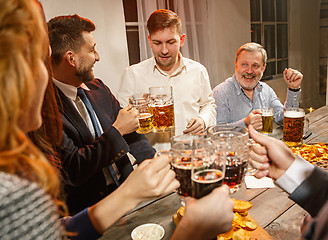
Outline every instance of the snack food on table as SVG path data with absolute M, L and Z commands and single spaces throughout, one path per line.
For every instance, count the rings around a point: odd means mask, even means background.
M 257 224 L 253 222 L 252 221 L 250 217 L 248 215 L 248 210 L 252 207 L 252 203 L 247 201 L 232 199 L 234 202 L 234 218 L 232 222 L 232 228 L 229 232 L 223 233 L 217 236 L 217 240 L 250 240 L 250 231 L 252 231 L 256 229 L 257 228 Z M 175 224 L 176 225 L 177 225 L 183 216 L 184 214 L 185 207 L 183 206 L 178 209 L 177 213 L 173 215 L 173 220 Z
M 232 228 L 229 232 L 223 233 L 217 236 L 217 240 L 249 240 L 250 238 L 250 231 L 256 230 L 257 226 L 254 222 L 253 223 L 248 215 L 248 210 L 252 207 L 252 203 L 247 201 L 232 199 L 234 202 L 234 218 L 232 222 Z
M 301 146 L 297 147 L 291 147 L 291 151 L 296 154 L 299 155 L 311 163 L 326 169 L 328 168 L 328 146 L 324 143 L 320 142 L 316 144 L 302 144 Z
M 248 211 L 252 206 L 252 203 L 248 201 L 237 200 L 233 198 L 232 199 L 234 202 L 234 207 L 233 211 L 235 212 L 244 213 Z

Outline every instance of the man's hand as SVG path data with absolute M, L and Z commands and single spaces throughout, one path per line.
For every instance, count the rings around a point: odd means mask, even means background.
M 299 71 L 289 68 L 288 69 L 286 68 L 283 73 L 284 77 L 284 79 L 286 82 L 288 86 L 288 88 L 295 89 L 301 88 L 300 87 L 301 83 L 303 78 L 303 76 Z
M 172 239 L 202 239 L 210 239 L 215 238 L 219 234 L 230 230 L 232 226 L 232 221 L 234 216 L 233 212 L 233 208 L 234 204 L 229 195 L 229 189 L 225 184 L 222 187 L 214 189 L 211 193 L 199 199 L 189 198 L 185 198 L 186 204 L 184 215 L 177 227 Z
M 260 178 L 265 176 L 269 176 L 275 180 L 284 174 L 287 169 L 288 169 L 295 159 L 295 156 L 285 143 L 281 141 L 271 137 L 261 134 L 254 130 L 255 129 L 251 126 L 248 127 L 250 137 L 254 140 L 259 144 L 253 144 L 250 153 L 250 162 L 253 167 L 259 170 L 255 175 L 255 177 Z
M 203 132 L 205 129 L 205 123 L 203 119 L 199 117 L 195 117 L 191 119 L 187 125 L 186 128 L 183 132 L 185 134 L 197 134 Z
M 254 129 L 259 131 L 262 130 L 262 114 L 260 110 L 259 109 L 255 109 L 245 118 L 244 122 L 247 127 L 250 125 L 251 125 L 255 128 Z
M 122 136 L 129 133 L 133 132 L 137 130 L 139 126 L 138 114 L 139 114 L 138 110 L 137 110 L 130 105 L 120 110 L 117 117 L 116 121 L 114 122 L 112 126 L 116 128 L 121 134 Z

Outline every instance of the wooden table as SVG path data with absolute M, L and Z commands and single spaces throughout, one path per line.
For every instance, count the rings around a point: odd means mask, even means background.
M 260 226 L 264 228 L 271 237 L 276 240 L 298 240 L 300 236 L 300 226 L 306 213 L 303 209 L 290 200 L 285 192 L 278 187 L 267 189 L 246 189 L 244 185 L 242 189 L 236 193 L 230 195 L 237 199 L 252 201 L 253 205 L 249 213 L 257 222 Z M 169 239 L 175 228 L 172 217 L 181 205 L 178 197 L 175 192 L 160 199 L 146 203 L 129 213 L 107 230 L 101 239 L 121 239 L 119 240 L 131 239 L 130 235 L 133 229 L 137 226 L 146 223 L 157 223 L 164 227 L 165 231 L 165 235 L 163 239 Z M 303 142 L 306 143 L 328 142 L 328 106 L 325 106 L 307 115 L 310 124 L 308 129 L 312 134 Z M 273 136 L 279 139 L 282 139 L 282 127 L 274 129 Z

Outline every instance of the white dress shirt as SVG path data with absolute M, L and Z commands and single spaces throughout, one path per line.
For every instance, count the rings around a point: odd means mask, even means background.
M 213 97 L 209 79 L 207 71 L 205 67 L 199 63 L 187 58 L 182 57 L 179 53 L 180 61 L 180 66 L 175 72 L 169 75 L 161 70 L 157 65 L 154 57 L 148 59 L 137 64 L 127 67 L 124 72 L 121 79 L 121 84 L 117 96 L 122 107 L 127 106 L 129 97 L 134 93 L 149 92 L 149 87 L 168 86 L 172 86 L 173 88 L 175 123 L 175 135 L 182 134 L 190 120 L 196 116 L 200 117 L 204 120 L 206 128 L 216 124 L 216 109 L 215 101 Z

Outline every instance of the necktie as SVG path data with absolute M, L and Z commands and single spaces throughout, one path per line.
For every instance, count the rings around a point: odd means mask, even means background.
M 92 126 L 93 125 L 96 137 L 98 137 L 101 135 L 101 131 L 99 126 L 94 112 L 91 104 L 84 91 L 80 86 L 77 90 L 77 94 L 83 102 L 84 103 L 86 107 L 92 122 Z M 120 184 L 118 180 L 115 172 L 112 166 L 110 165 L 109 164 L 108 168 L 112 178 L 117 186 L 121 185 Z

